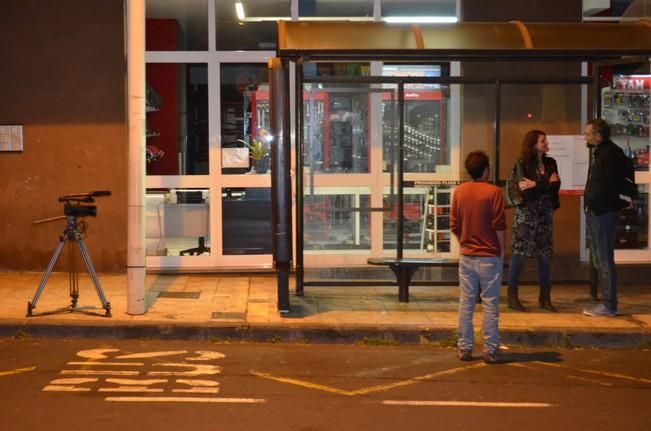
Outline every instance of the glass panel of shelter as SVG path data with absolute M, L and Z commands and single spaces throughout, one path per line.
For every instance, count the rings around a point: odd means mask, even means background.
M 303 103 L 304 169 L 304 248 L 309 254 L 321 250 L 368 251 L 357 260 L 362 264 L 369 255 L 395 254 L 397 245 L 397 191 L 398 169 L 397 161 L 399 108 L 397 84 L 319 83 L 318 78 L 304 85 Z M 415 175 L 414 179 L 435 179 L 438 164 L 446 175 L 451 172 L 450 165 L 447 105 L 449 97 L 449 88 L 445 86 L 410 85 L 404 89 L 414 103 L 405 105 L 405 128 L 413 142 L 405 143 L 404 165 L 406 173 Z M 406 251 L 418 254 L 426 252 L 451 253 L 453 239 L 449 230 L 449 208 L 452 190 L 450 186 L 441 185 L 436 187 L 422 186 L 404 189 L 404 220 L 403 245 Z M 367 195 L 360 193 L 351 194 L 351 181 L 361 180 L 353 174 L 367 174 L 361 182 L 372 185 Z M 379 109 L 379 125 L 373 122 L 373 109 Z M 380 127 L 379 142 L 373 142 L 374 128 Z M 340 71 L 354 66 L 339 63 Z M 319 65 L 314 65 L 307 71 L 313 75 Z M 381 151 L 380 158 L 371 157 L 375 151 Z M 327 193 L 318 185 L 328 183 Z M 440 74 L 440 67 L 435 65 L 436 75 Z

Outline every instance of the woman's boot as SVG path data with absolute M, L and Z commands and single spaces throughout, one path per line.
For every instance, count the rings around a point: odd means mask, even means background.
M 518 288 L 509 286 L 508 289 L 508 308 L 514 310 L 524 312 L 526 311 L 525 307 L 521 303 L 518 297 Z
M 551 312 L 558 312 L 552 304 L 550 295 L 551 293 L 551 287 L 541 287 L 539 297 L 539 305 L 541 309 L 547 310 Z

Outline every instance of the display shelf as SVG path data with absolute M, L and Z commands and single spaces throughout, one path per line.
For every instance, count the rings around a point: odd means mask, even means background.
M 450 212 L 451 194 L 452 190 L 447 186 L 436 186 L 428 189 L 425 200 L 421 237 L 421 248 L 433 253 L 447 253 L 451 251 L 451 240 L 452 236 L 450 228 Z

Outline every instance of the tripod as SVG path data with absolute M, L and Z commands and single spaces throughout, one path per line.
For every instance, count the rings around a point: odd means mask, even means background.
M 111 317 L 111 307 L 104 295 L 89 255 L 85 244 L 77 227 L 78 223 L 76 215 L 66 215 L 67 221 L 63 234 L 59 239 L 53 255 L 45 272 L 32 301 L 28 301 L 27 308 L 27 317 L 33 316 L 32 311 L 36 306 L 39 298 L 66 243 L 68 243 L 70 252 L 71 266 L 69 269 L 69 281 L 71 302 L 70 307 L 70 311 L 77 311 L 76 308 L 79 295 L 79 276 L 74 263 L 74 243 L 78 246 L 85 265 L 91 277 L 94 287 L 103 307 L 106 311 L 105 316 Z

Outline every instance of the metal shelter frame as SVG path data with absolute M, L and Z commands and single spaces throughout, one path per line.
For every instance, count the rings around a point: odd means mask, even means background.
M 291 210 L 292 204 L 289 172 L 291 164 L 290 155 L 288 102 L 281 110 L 272 99 L 278 94 L 284 101 L 289 102 L 289 80 L 282 80 L 282 88 L 272 88 L 280 83 L 275 76 L 289 69 L 289 61 L 294 62 L 296 67 L 295 79 L 296 195 L 296 259 L 295 263 L 296 295 L 303 296 L 304 286 L 357 285 L 369 286 L 394 284 L 386 281 L 327 282 L 304 281 L 303 202 L 304 189 L 303 162 L 304 147 L 303 124 L 303 87 L 305 83 L 394 84 L 398 86 L 398 143 L 397 188 L 398 204 L 396 258 L 403 258 L 404 204 L 404 88 L 406 84 L 440 84 L 493 85 L 495 102 L 493 125 L 493 181 L 499 184 L 499 166 L 501 105 L 501 86 L 507 84 L 547 84 L 592 85 L 592 113 L 599 113 L 599 61 L 612 62 L 625 57 L 635 57 L 644 60 L 651 56 L 651 23 L 621 24 L 525 24 L 520 22 L 506 23 L 464 23 L 453 26 L 432 26 L 430 36 L 425 35 L 423 30 L 415 26 L 389 27 L 381 23 L 321 23 L 279 22 L 278 58 L 270 68 L 272 89 L 271 118 L 275 139 L 272 150 L 272 157 L 282 155 L 283 159 L 273 161 L 272 179 L 273 245 L 274 264 L 278 272 L 278 310 L 282 313 L 290 312 L 289 289 L 289 272 L 292 266 Z M 595 66 L 592 76 L 525 78 L 488 77 L 484 78 L 449 77 L 426 78 L 406 77 L 333 77 L 303 78 L 303 64 L 308 61 L 343 61 L 347 60 L 364 61 L 528 61 L 588 61 Z M 368 35 L 360 39 L 353 36 L 370 30 L 379 34 L 390 33 L 384 42 L 388 49 Z M 451 33 L 458 38 L 474 28 L 477 33 L 476 38 L 468 37 L 459 44 L 449 40 Z M 580 36 L 578 41 L 568 41 L 553 35 L 551 31 Z M 443 47 L 436 37 L 442 34 L 449 38 L 441 43 L 451 45 Z M 629 44 L 623 43 L 633 35 L 642 36 Z M 413 282 L 412 285 L 434 285 L 438 282 Z M 509 31 L 511 39 L 506 44 L 503 35 Z M 384 211 L 384 208 L 369 208 L 368 211 Z M 401 30 L 402 38 L 391 37 Z M 434 44 L 430 49 L 426 45 L 426 41 Z M 332 42 L 326 35 L 334 35 Z M 404 35 L 413 35 L 411 41 Z M 541 40 L 540 46 L 535 45 L 537 40 Z M 596 286 L 590 289 L 596 294 Z

